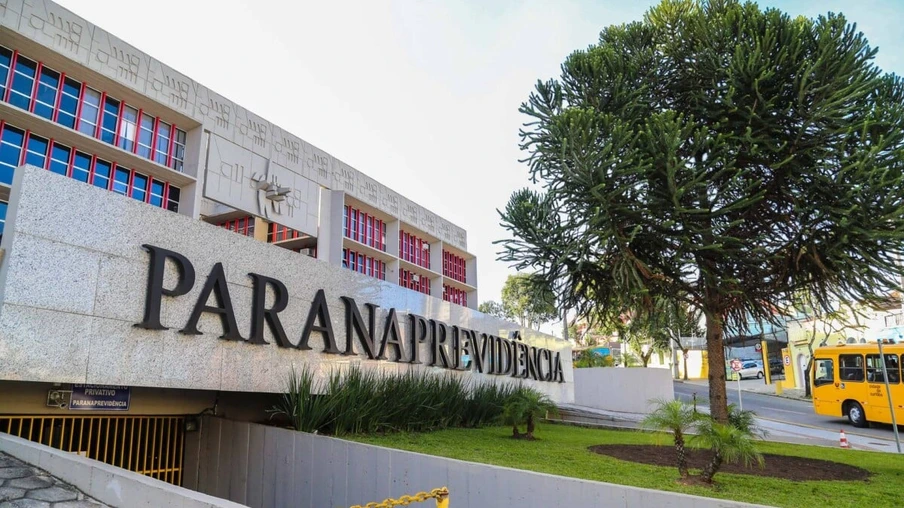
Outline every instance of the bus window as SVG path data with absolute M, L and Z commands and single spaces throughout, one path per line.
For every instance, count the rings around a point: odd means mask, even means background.
M 863 356 L 861 355 L 848 355 L 839 355 L 839 374 L 842 381 L 864 381 L 865 378 Z
M 868 382 L 884 382 L 884 379 L 880 356 L 876 354 L 871 354 L 866 356 L 867 376 Z M 885 366 L 889 377 L 888 382 L 894 384 L 899 383 L 900 377 L 898 359 L 897 355 L 885 355 Z
M 833 359 L 816 359 L 815 363 L 814 386 L 819 386 L 827 384 L 832 384 L 834 381 L 834 376 Z

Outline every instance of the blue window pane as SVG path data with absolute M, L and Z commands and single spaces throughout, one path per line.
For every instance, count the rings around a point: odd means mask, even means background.
M 93 185 L 103 188 L 108 189 L 110 180 L 111 170 L 111 163 L 97 159 L 95 163 L 93 181 Z
M 60 75 L 54 71 L 47 69 L 42 69 L 39 81 L 34 113 L 44 118 L 52 120 L 54 110 L 56 106 L 57 95 L 59 87 L 59 81 Z
M 106 98 L 105 102 L 101 128 L 101 140 L 110 144 L 115 144 L 116 128 L 118 121 L 120 105 L 120 102 L 114 99 Z
M 68 167 L 71 151 L 71 149 L 58 143 L 54 143 L 51 153 L 51 159 L 49 168 L 52 172 L 63 175 L 67 174 Z
M 136 173 L 133 178 L 132 193 L 132 197 L 137 200 L 141 201 L 145 201 L 147 195 L 147 191 L 148 181 L 147 177 L 140 175 Z
M 8 184 L 12 184 L 13 175 L 15 168 L 19 166 L 20 159 L 24 140 L 24 132 L 14 128 L 7 126 L 3 130 L 2 137 L 0 137 L 0 182 Z
M 17 59 L 14 72 L 9 103 L 27 110 L 31 104 L 31 97 L 34 85 L 37 63 L 24 58 L 20 55 Z
M 63 86 L 59 112 L 57 118 L 58 123 L 69 128 L 74 128 L 81 88 L 80 83 L 67 78 Z
M 5 96 L 6 86 L 9 74 L 9 69 L 11 64 L 12 52 L 4 48 L 0 47 L 0 101 Z
M 114 179 L 112 191 L 118 193 L 125 195 L 128 193 L 128 189 L 129 179 L 130 174 L 128 170 L 120 168 L 116 168 Z
M 45 167 L 47 152 L 49 144 L 48 140 L 30 134 L 27 145 L 27 149 L 24 163 L 43 168 Z
M 91 156 L 81 152 L 76 152 L 73 162 L 72 178 L 87 183 L 89 179 L 91 164 Z
M 151 187 L 151 192 L 150 203 L 155 206 L 159 207 L 163 207 L 163 196 L 165 187 L 163 183 L 153 179 Z
M 8 204 L 4 202 L 0 202 L 0 236 L 1 238 L 4 231 L 5 223 L 5 219 L 7 212 Z

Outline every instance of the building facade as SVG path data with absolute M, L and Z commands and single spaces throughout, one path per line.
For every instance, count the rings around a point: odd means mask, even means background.
M 0 13 L 0 185 L 0 215 L 4 215 L 15 167 L 29 164 L 242 234 L 460 305 L 477 309 L 476 257 L 468 252 L 466 231 L 338 159 L 229 100 L 50 1 L 9 0 Z
M 203 451 L 194 431 L 202 413 L 247 421 L 265 421 L 293 370 L 306 368 L 322 381 L 332 372 L 356 365 L 381 372 L 429 371 L 463 378 L 470 383 L 513 382 L 529 384 L 560 402 L 574 401 L 570 347 L 565 341 L 477 312 L 476 258 L 468 252 L 466 231 L 319 149 L 223 97 L 49 0 L 7 0 L 0 2 L 0 394 L 0 430 L 179 484 Z

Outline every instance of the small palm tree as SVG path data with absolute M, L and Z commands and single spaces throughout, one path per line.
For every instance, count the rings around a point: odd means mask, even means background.
M 728 424 L 752 436 L 765 438 L 768 434 L 767 430 L 757 425 L 756 420 L 756 412 L 749 410 L 741 410 L 734 404 L 728 404 Z
M 656 407 L 654 411 L 647 415 L 642 422 L 643 428 L 672 432 L 677 456 L 677 465 L 681 479 L 688 478 L 688 471 L 685 446 L 685 434 L 700 418 L 691 405 L 679 400 L 668 401 L 664 400 L 655 400 Z
M 701 481 L 711 484 L 715 475 L 724 463 L 742 462 L 746 467 L 755 462 L 762 468 L 764 464 L 763 456 L 756 450 L 752 440 L 753 434 L 748 430 L 740 429 L 731 425 L 721 424 L 708 417 L 701 418 L 697 426 L 698 435 L 694 436 L 692 440 L 704 447 L 710 448 L 713 452 L 713 456 L 710 462 L 701 473 Z
M 556 405 L 545 395 L 535 390 L 528 388 L 520 388 L 513 394 L 505 405 L 503 414 L 505 423 L 512 425 L 513 431 L 513 438 L 521 438 L 533 440 L 536 420 L 548 414 L 554 414 L 558 411 Z M 526 424 L 526 433 L 520 434 L 519 427 L 522 423 Z

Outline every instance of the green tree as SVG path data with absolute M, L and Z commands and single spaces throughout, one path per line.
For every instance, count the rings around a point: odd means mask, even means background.
M 723 464 L 740 462 L 747 466 L 755 462 L 762 468 L 764 464 L 763 456 L 756 449 L 753 443 L 753 436 L 750 430 L 736 427 L 732 425 L 720 423 L 709 417 L 702 417 L 696 425 L 697 434 L 692 437 L 694 443 L 711 449 L 713 453 L 712 459 L 703 470 L 700 477 L 705 482 L 711 484 L 715 475 L 720 469 Z
M 506 313 L 504 306 L 500 303 L 492 300 L 488 300 L 479 304 L 478 311 L 483 313 L 489 315 L 503 319 L 511 319 L 512 317 Z
M 533 389 L 521 388 L 509 399 L 504 408 L 503 417 L 506 424 L 512 425 L 513 433 L 513 438 L 520 438 L 533 441 L 536 421 L 548 414 L 556 414 L 557 406 L 545 395 Z M 526 428 L 525 434 L 521 434 L 518 427 L 523 424 Z
M 653 429 L 672 433 L 676 453 L 677 465 L 681 478 L 688 478 L 688 471 L 685 444 L 685 434 L 699 421 L 699 416 L 692 406 L 680 400 L 667 401 L 663 400 L 657 400 L 655 409 L 643 419 L 642 424 L 644 428 Z
M 898 286 L 904 245 L 904 90 L 899 77 L 883 73 L 874 63 L 876 51 L 843 16 L 834 14 L 808 19 L 734 0 L 667 0 L 648 11 L 642 21 L 603 29 L 598 44 L 571 54 L 561 67 L 561 78 L 538 83 L 521 111 L 530 117 L 520 135 L 533 180 L 543 189 L 515 191 L 500 216 L 512 239 L 502 241 L 501 259 L 545 279 L 565 307 L 581 313 L 592 307 L 618 302 L 613 309 L 650 307 L 655 299 L 682 300 L 702 313 L 705 319 L 712 415 L 720 422 L 727 422 L 723 332 L 726 325 L 739 328 L 751 317 L 767 320 L 795 292 L 806 288 L 823 307 L 833 300 L 867 300 Z
M 555 295 L 551 292 L 547 283 L 542 279 L 530 274 L 519 274 L 508 276 L 503 286 L 501 295 L 503 312 L 511 319 L 515 319 L 522 327 L 533 328 L 550 321 L 558 316 Z

